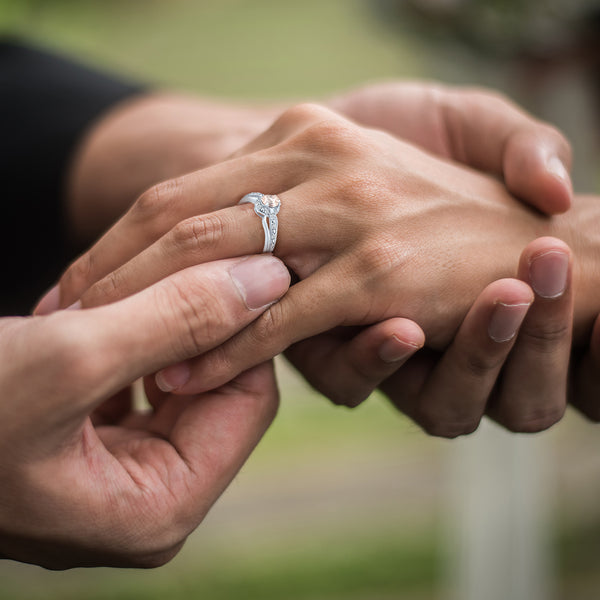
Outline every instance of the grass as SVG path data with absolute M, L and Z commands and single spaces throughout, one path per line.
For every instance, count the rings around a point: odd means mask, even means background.
M 323 93 L 369 79 L 418 74 L 420 64 L 409 48 L 373 18 L 366 2 L 358 0 L 306 0 L 302 3 L 265 0 L 227 0 L 215 1 L 173 0 L 167 4 L 158 0 L 135 0 L 94 2 L 90 0 L 0 0 L 0 27 L 63 49 L 73 54 L 145 79 L 210 94 L 250 98 L 300 96 Z
M 383 538 L 379 535 L 369 537 L 348 535 L 343 538 L 323 540 L 299 546 L 288 545 L 255 554 L 250 549 L 245 553 L 231 552 L 203 557 L 193 569 L 186 566 L 176 573 L 158 570 L 151 572 L 111 571 L 108 578 L 105 569 L 92 572 L 48 573 L 38 584 L 18 578 L 3 582 L 3 600 L 45 600 L 49 597 L 47 584 L 52 579 L 55 596 L 65 600 L 137 600 L 207 598 L 211 600 L 281 600 L 354 599 L 395 598 L 401 589 L 405 599 L 410 599 L 414 593 L 418 598 L 433 597 L 440 570 L 435 537 L 420 535 L 416 538 Z

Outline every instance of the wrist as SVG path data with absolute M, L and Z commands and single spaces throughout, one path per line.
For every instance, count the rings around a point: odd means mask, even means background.
M 94 238 L 124 212 L 140 194 L 153 185 L 221 161 L 266 128 L 278 113 L 278 108 L 239 106 L 202 100 L 190 96 L 156 93 L 132 99 L 117 105 L 88 131 L 71 163 L 66 182 L 66 213 L 72 235 L 77 240 L 87 242 Z

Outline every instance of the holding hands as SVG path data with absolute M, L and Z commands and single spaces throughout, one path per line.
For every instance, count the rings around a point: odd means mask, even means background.
M 287 110 L 260 136 L 249 126 L 242 148 L 229 157 L 203 154 L 202 169 L 183 176 L 183 164 L 167 164 L 166 182 L 155 185 L 155 172 L 141 170 L 106 202 L 111 211 L 123 204 L 123 190 L 152 185 L 102 238 L 68 268 L 57 286 L 38 305 L 35 318 L 3 320 L 0 353 L 16 366 L 0 374 L 4 391 L 1 476 L 0 555 L 57 568 L 86 564 L 157 566 L 173 557 L 237 472 L 274 417 L 278 398 L 270 360 L 283 350 L 309 381 L 335 402 L 355 406 L 378 386 L 409 416 L 434 435 L 454 436 L 474 430 L 485 412 L 514 431 L 538 431 L 559 420 L 565 408 L 573 321 L 578 346 L 586 342 L 600 308 L 593 279 L 596 200 L 580 198 L 568 214 L 550 219 L 514 197 L 550 214 L 566 211 L 572 202 L 569 145 L 555 129 L 534 120 L 503 100 L 478 91 L 462 92 L 421 84 L 390 84 L 363 89 L 328 101 L 332 108 L 304 104 Z M 75 221 L 90 229 L 85 213 L 86 185 L 110 177 L 113 160 L 92 168 L 103 148 L 118 148 L 100 127 L 100 144 L 92 137 L 76 168 Z M 245 194 L 258 190 L 281 197 L 279 238 L 273 255 L 246 257 L 262 251 L 265 236 L 252 206 L 236 204 Z M 590 353 L 579 370 L 577 402 L 589 415 L 597 415 L 595 365 L 600 364 L 600 326 L 595 326 Z M 133 410 L 131 382 L 145 377 L 150 413 Z M 296 281 L 286 294 L 290 278 L 284 262 Z
M 408 354 L 423 344 L 423 334 L 407 317 L 423 326 L 430 349 L 446 349 L 479 291 L 496 278 L 515 274 L 521 250 L 538 235 L 555 232 L 556 225 L 515 201 L 497 181 L 436 159 L 388 135 L 359 127 L 319 106 L 301 106 L 287 111 L 272 127 L 224 163 L 152 188 L 140 198 L 125 217 L 67 271 L 60 284 L 62 307 L 81 298 L 84 307 L 114 301 L 190 264 L 263 249 L 262 232 L 250 207 L 227 207 L 252 189 L 279 193 L 283 203 L 280 235 L 276 252 L 302 279 L 281 302 L 271 308 L 253 326 L 201 359 L 163 371 L 158 378 L 163 388 L 180 393 L 208 389 L 223 382 L 223 364 L 237 372 L 274 355 L 300 339 L 322 336 L 297 345 L 289 354 L 313 384 L 339 402 L 354 403 L 399 366 L 397 361 L 369 360 L 366 350 Z M 569 162 L 569 146 L 554 129 L 534 121 L 507 103 L 479 92 L 465 93 L 460 105 L 458 92 L 408 85 L 405 106 L 417 112 L 429 104 L 437 109 L 420 113 L 425 131 L 429 126 L 432 147 L 444 136 L 448 148 L 492 172 L 507 172 L 515 194 L 532 198 L 531 180 L 536 180 L 553 210 L 568 208 L 571 192 L 566 171 L 550 167 Z M 502 282 L 488 293 L 486 319 L 475 309 L 463 326 L 491 318 L 492 308 L 506 306 L 504 319 L 515 333 L 533 297 L 520 283 Z M 548 316 L 528 321 L 538 338 L 549 334 L 556 354 L 565 365 L 570 343 L 571 293 L 565 294 L 564 302 L 551 304 L 564 326 L 559 344 Z M 510 428 L 539 430 L 562 415 L 561 401 L 504 418 Z M 482 348 L 471 344 L 471 356 L 489 358 L 484 364 L 483 407 L 511 343 Z M 558 257 L 564 293 L 571 273 L 568 248 L 549 239 L 532 249 L 530 255 Z M 349 342 L 347 327 L 341 335 L 329 332 L 340 326 L 361 326 L 381 322 Z M 412 411 L 413 416 L 433 432 L 427 417 Z M 469 430 L 479 421 L 471 416 L 462 427 Z M 468 118 L 479 114 L 479 128 L 474 128 Z M 462 432 L 441 429 L 437 432 L 451 436 Z M 530 280 L 526 263 L 519 276 Z M 520 176 L 525 158 L 529 177 Z M 564 398 L 563 387 L 548 383 Z M 446 362 L 448 372 L 454 371 L 454 361 Z M 447 394 L 446 384 L 432 386 Z M 564 380 L 566 366 L 555 375 Z M 507 299 L 496 296 L 506 288 Z M 443 423 L 446 419 L 434 414 L 433 419 Z M 401 99 L 399 88 L 391 89 Z

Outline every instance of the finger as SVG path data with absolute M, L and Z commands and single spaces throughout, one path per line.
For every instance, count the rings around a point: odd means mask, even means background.
M 334 333 L 326 333 L 297 343 L 286 351 L 286 356 L 302 374 L 313 387 L 337 404 L 355 407 L 368 397 L 377 386 L 399 368 L 417 351 L 424 345 L 425 339 L 424 333 L 416 323 L 404 318 L 393 318 L 367 328 L 349 340 L 344 340 Z
M 514 344 L 518 330 L 533 300 L 533 293 L 527 284 L 515 279 L 502 279 L 494 282 L 485 288 L 470 309 L 452 343 L 435 366 L 430 365 L 430 371 L 423 370 L 417 374 L 416 380 L 420 382 L 420 387 L 404 384 L 403 377 L 415 379 L 415 375 L 410 373 L 404 375 L 402 369 L 395 379 L 382 387 L 393 403 L 431 435 L 450 437 L 471 433 L 478 427 L 489 397 L 502 367 Z M 412 394 L 406 394 L 406 390 L 412 390 Z
M 59 283 L 60 297 L 59 307 L 65 308 L 75 302 L 92 285 L 131 259 L 156 241 L 181 221 L 197 215 L 234 205 L 248 192 L 259 190 L 265 193 L 278 193 L 288 188 L 289 173 L 295 172 L 283 159 L 277 169 L 273 167 L 273 157 L 257 153 L 250 156 L 220 164 L 153 187 L 140 197 L 132 207 L 94 246 L 75 261 L 62 276 Z M 34 312 L 41 315 L 43 300 Z
M 269 304 L 285 293 L 289 284 L 289 273 L 281 261 L 267 254 L 253 257 L 215 262 L 186 269 L 125 300 L 95 309 L 55 313 L 47 318 L 60 325 L 62 347 L 57 348 L 60 364 L 69 364 L 70 381 L 79 381 L 78 385 L 69 385 L 69 389 L 78 396 L 82 393 L 85 405 L 92 404 L 110 395 L 141 376 L 205 352 L 221 344 L 261 314 Z M 186 378 L 185 369 L 179 369 L 179 380 Z M 89 389 L 83 393 L 79 386 Z
M 573 295 L 571 283 L 572 261 L 570 249 L 564 242 L 553 238 L 539 238 L 527 246 L 521 256 L 519 267 L 519 278 L 529 283 L 535 292 L 535 301 L 524 322 L 515 346 L 507 363 L 499 394 L 490 410 L 490 415 L 500 423 L 512 431 L 523 432 L 536 432 L 546 429 L 562 418 L 566 407 L 567 383 L 572 334 L 573 310 Z
M 356 323 L 362 315 L 354 314 L 347 300 L 352 296 L 352 280 L 348 281 L 343 289 L 330 283 L 344 276 L 343 260 L 333 260 L 310 277 L 292 286 L 284 298 L 271 306 L 251 325 L 221 346 L 186 364 L 169 367 L 157 375 L 157 382 L 162 389 L 184 395 L 203 392 L 224 384 L 234 375 L 274 357 L 294 343 L 347 323 Z M 173 376 L 182 367 L 191 373 L 186 384 L 179 384 Z
M 265 363 L 240 375 L 230 384 L 216 391 L 202 395 L 189 405 L 178 420 L 169 436 L 169 440 L 188 467 L 187 476 L 184 481 L 185 492 L 178 496 L 182 502 L 187 502 L 188 515 L 193 529 L 239 470 L 274 418 L 278 407 L 278 396 L 271 363 Z
M 310 103 L 304 103 L 292 107 L 286 110 L 275 120 L 271 126 L 244 146 L 232 154 L 231 157 L 237 157 L 253 153 L 274 146 L 291 137 L 305 130 L 308 124 L 313 125 L 329 120 L 339 118 L 339 116 L 324 106 Z
M 571 397 L 571 403 L 583 413 L 586 417 L 595 422 L 600 422 L 600 317 L 598 317 L 595 322 L 593 329 L 588 352 L 583 358 L 577 370 L 573 393 Z
M 453 159 L 483 170 L 503 176 L 510 191 L 543 212 L 550 214 L 564 212 L 571 206 L 573 192 L 569 172 L 571 164 L 571 148 L 565 137 L 555 128 L 534 119 L 506 99 L 490 92 L 482 91 L 447 90 L 441 97 L 442 118 L 448 138 L 449 154 Z
M 143 194 L 130 209 L 91 249 L 76 260 L 63 275 L 59 283 L 60 291 L 60 307 L 65 308 L 80 298 L 89 287 L 138 254 L 174 227 L 179 222 L 199 214 L 207 213 L 234 205 L 247 193 L 257 191 L 267 194 L 278 194 L 299 184 L 306 178 L 307 169 L 314 169 L 312 157 L 299 146 L 297 151 L 290 147 L 283 153 L 276 147 L 226 161 L 217 165 L 159 184 Z M 301 105 L 287 111 L 281 120 L 292 122 L 295 128 L 299 131 L 326 119 L 342 119 L 338 115 L 324 108 L 311 105 Z M 34 314 L 41 314 L 39 305 Z M 39 303 L 46 309 L 45 303 Z
M 81 302 L 83 307 L 91 307 L 109 303 L 131 295 L 178 271 L 194 265 L 237 256 L 261 253 L 264 243 L 264 233 L 260 222 L 251 205 L 246 204 L 192 217 L 180 222 L 164 236 L 120 267 L 95 283 L 82 295 Z

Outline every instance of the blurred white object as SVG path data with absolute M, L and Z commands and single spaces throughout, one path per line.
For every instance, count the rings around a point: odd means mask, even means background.
M 478 432 L 471 436 L 453 442 L 449 453 L 450 501 L 447 505 L 448 539 L 449 593 L 444 595 L 454 600 L 551 600 L 554 596 L 550 517 L 553 509 L 554 487 L 551 472 L 544 466 L 550 464 L 549 455 L 552 450 L 546 434 L 531 436 L 511 434 L 484 419 Z

